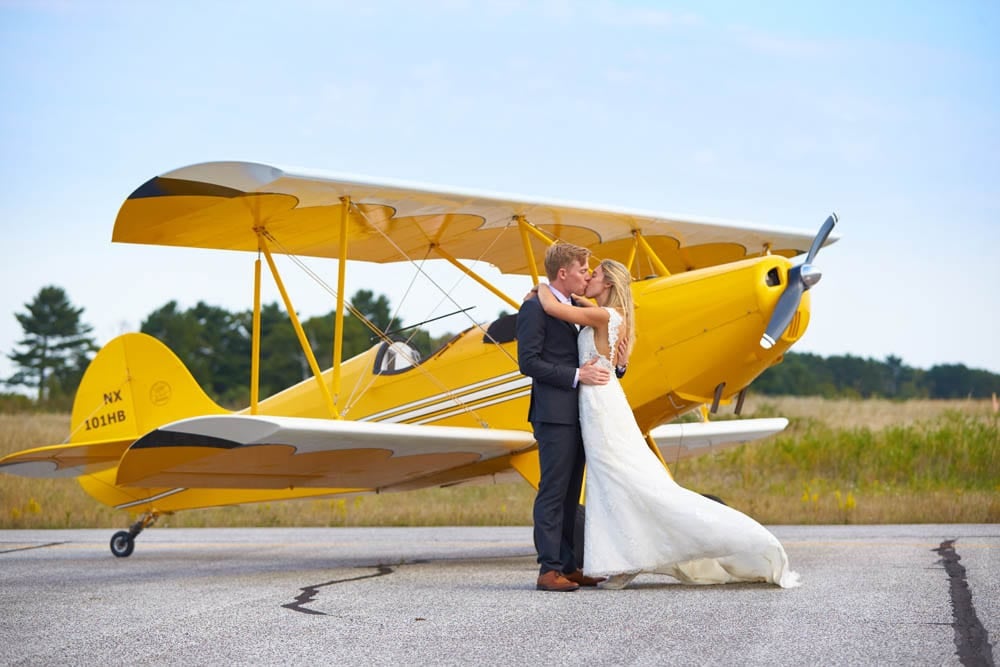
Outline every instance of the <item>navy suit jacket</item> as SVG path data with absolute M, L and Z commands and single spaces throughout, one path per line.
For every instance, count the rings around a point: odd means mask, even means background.
M 543 422 L 562 424 L 576 424 L 580 421 L 577 389 L 573 385 L 578 368 L 577 329 L 573 324 L 546 315 L 536 295 L 521 304 L 517 319 L 518 362 L 521 373 L 532 378 L 532 387 L 528 418 L 530 423 Z

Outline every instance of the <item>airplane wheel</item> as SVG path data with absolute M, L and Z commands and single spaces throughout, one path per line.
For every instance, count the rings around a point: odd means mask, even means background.
M 134 537 L 127 531 L 118 531 L 112 537 L 110 543 L 111 552 L 117 557 L 122 558 L 127 557 L 133 552 L 135 545 Z

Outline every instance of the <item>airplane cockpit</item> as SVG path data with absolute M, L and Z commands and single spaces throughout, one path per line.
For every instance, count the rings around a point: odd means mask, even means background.
M 393 374 L 407 370 L 419 364 L 422 359 L 419 351 L 405 342 L 397 340 L 398 341 L 383 341 L 380 345 L 375 357 L 373 373 L 377 375 Z

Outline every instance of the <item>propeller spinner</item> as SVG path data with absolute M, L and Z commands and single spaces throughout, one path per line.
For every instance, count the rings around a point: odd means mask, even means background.
M 819 250 L 825 242 L 838 220 L 836 213 L 832 213 L 824 222 L 813 242 L 804 261 L 799 265 L 792 267 L 788 272 L 788 284 L 779 299 L 766 329 L 760 340 L 760 346 L 765 349 L 770 349 L 790 324 L 799 306 L 803 292 L 808 290 L 820 280 L 822 273 L 812 262 Z

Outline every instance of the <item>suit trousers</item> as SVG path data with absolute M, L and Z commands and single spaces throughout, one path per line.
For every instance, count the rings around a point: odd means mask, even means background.
M 541 573 L 551 570 L 567 573 L 577 570 L 584 554 L 575 555 L 574 548 L 575 519 L 581 495 L 585 458 L 580 424 L 560 424 L 536 421 L 532 426 L 538 445 L 541 476 L 533 509 L 534 541 Z

